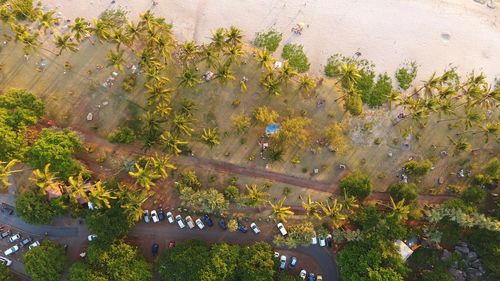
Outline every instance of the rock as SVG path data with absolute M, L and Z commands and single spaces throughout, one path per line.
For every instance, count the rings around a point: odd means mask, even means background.
M 461 241 L 456 244 L 459 246 L 464 247 L 468 247 L 467 243 L 466 243 L 462 241 Z
M 476 2 L 480 4 L 485 4 L 486 2 L 486 0 L 473 0 Z
M 444 183 L 444 178 L 443 177 L 439 177 L 438 180 L 438 184 L 441 185 Z
M 465 281 L 466 279 L 466 275 L 463 271 L 456 269 L 450 268 L 448 271 L 450 275 L 451 275 L 456 279 L 454 280 L 461 281 Z
M 478 256 L 476 252 L 470 251 L 468 254 L 468 260 L 470 261 L 474 261 L 478 259 Z
M 441 257 L 441 261 L 445 262 L 449 260 L 452 256 L 452 255 L 449 251 L 445 249 L 443 252 L 442 256 Z
M 479 260 L 480 259 L 476 259 L 476 260 L 470 262 L 470 266 L 479 270 L 483 269 L 482 268 L 481 264 Z
M 88 121 L 92 121 L 93 119 L 93 114 L 92 113 L 88 113 L 86 119 Z
M 391 153 L 390 151 L 388 154 L 388 157 L 392 157 L 393 155 L 392 151 Z
M 105 101 L 101 104 L 104 106 L 108 105 L 110 103 L 107 101 Z
M 472 280 L 477 280 L 473 277 L 478 277 L 482 275 L 482 273 L 478 270 L 474 268 L 469 267 L 468 269 L 467 267 L 467 273 L 468 277 L 472 277 Z
M 464 246 L 457 245 L 456 247 L 455 245 L 455 251 L 456 251 L 464 255 L 466 255 L 470 252 L 469 251 L 468 247 L 464 247 Z

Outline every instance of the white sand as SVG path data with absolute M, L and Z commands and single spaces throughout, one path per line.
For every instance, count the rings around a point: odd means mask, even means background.
M 494 77 L 500 77 L 500 2 L 494 10 L 470 0 L 255 0 L 159 0 L 159 5 L 152 7 L 152 0 L 116 0 L 115 5 L 109 0 L 42 0 L 49 8 L 57 8 L 65 17 L 72 18 L 79 16 L 90 18 L 97 17 L 101 11 L 107 8 L 123 7 L 131 12 L 130 16 L 136 17 L 138 13 L 149 9 L 173 22 L 175 35 L 181 40 L 207 41 L 210 36 L 210 31 L 218 27 L 236 26 L 244 30 L 246 40 L 252 40 L 255 33 L 273 27 L 284 33 L 283 43 L 293 42 L 303 44 L 311 62 L 313 73 L 319 73 L 329 55 L 340 52 L 350 56 L 359 50 L 363 57 L 374 62 L 378 71 L 386 71 L 392 74 L 401 62 L 414 59 L 420 66 L 418 79 L 425 79 L 435 71 L 441 71 L 450 63 L 458 67 L 461 74 L 472 70 L 483 71 L 492 81 Z M 298 22 L 304 22 L 308 26 L 301 36 L 292 34 L 290 30 Z

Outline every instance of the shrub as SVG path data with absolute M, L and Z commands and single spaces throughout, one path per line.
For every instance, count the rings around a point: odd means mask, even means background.
M 223 193 L 226 200 L 228 200 L 232 202 L 234 202 L 235 199 L 239 197 L 240 192 L 237 186 L 233 185 L 229 185 L 224 191 Z
M 361 97 L 358 95 L 347 95 L 345 99 L 344 106 L 344 110 L 354 116 L 358 116 L 362 114 L 363 112 L 363 106 Z
M 16 213 L 26 222 L 32 224 L 49 224 L 52 220 L 55 215 L 55 213 L 48 201 L 45 195 L 36 192 L 32 190 L 21 193 L 16 200 Z
M 133 142 L 136 140 L 136 136 L 132 129 L 128 127 L 122 127 L 117 129 L 116 129 L 109 134 L 108 137 L 109 142 L 113 143 L 117 143 L 128 144 Z
M 288 43 L 283 48 L 283 50 L 282 57 L 288 61 L 291 67 L 292 67 L 296 70 L 301 73 L 308 71 L 310 67 L 310 64 L 306 55 L 303 49 L 303 46 L 298 44 L 294 44 Z
M 56 281 L 60 280 L 67 264 L 67 257 L 62 247 L 54 242 L 49 240 L 44 240 L 41 245 L 30 250 L 24 255 L 23 259 L 26 271 L 31 277 L 33 281 Z
M 280 42 L 281 42 L 283 34 L 279 32 L 274 29 L 270 29 L 269 31 L 265 32 L 257 32 L 254 40 L 254 44 L 258 47 L 267 49 L 268 51 L 273 52 L 278 48 Z
M 137 75 L 135 74 L 130 74 L 124 78 L 122 86 L 122 89 L 128 93 L 131 93 L 134 88 L 135 88 L 137 80 Z
M 415 62 L 410 62 L 412 63 L 406 63 L 396 70 L 396 72 L 395 76 L 401 89 L 406 90 L 411 86 L 412 81 L 416 78 L 417 72 L 417 66 Z
M 429 160 L 425 160 L 421 162 L 420 163 L 414 160 L 412 160 L 407 162 L 404 166 L 408 174 L 416 176 L 423 176 L 427 174 L 430 170 L 432 167 L 432 162 Z
M 326 76 L 331 77 L 337 77 L 341 75 L 340 68 L 342 62 L 347 64 L 352 63 L 356 65 L 357 69 L 361 72 L 369 73 L 373 72 L 374 64 L 364 59 L 358 60 L 354 58 L 345 56 L 341 54 L 336 54 L 329 57 L 325 66 L 324 71 Z
M 387 191 L 390 195 L 396 202 L 404 199 L 406 203 L 408 203 L 412 202 L 417 199 L 416 184 L 397 183 L 390 186 Z
M 462 195 L 462 198 L 465 202 L 469 204 L 476 205 L 482 203 L 486 196 L 486 192 L 483 188 L 475 186 L 471 186 L 464 191 Z
M 356 197 L 360 201 L 364 200 L 365 198 L 369 196 L 372 190 L 372 184 L 370 180 L 367 176 L 360 173 L 356 173 L 345 177 L 340 181 L 340 187 L 341 191 L 346 193 L 347 195 Z

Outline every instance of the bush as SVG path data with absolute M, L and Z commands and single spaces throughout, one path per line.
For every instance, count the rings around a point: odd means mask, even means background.
M 283 50 L 282 57 L 287 60 L 292 68 L 301 73 L 308 71 L 310 67 L 310 64 L 306 55 L 303 49 L 303 46 L 298 44 L 294 44 L 288 43 L 283 48 Z
M 357 173 L 343 178 L 340 182 L 340 187 L 341 191 L 346 193 L 349 196 L 354 196 L 360 201 L 364 200 L 365 198 L 369 196 L 372 190 L 372 185 L 370 179 L 365 175 Z
M 239 196 L 240 192 L 237 186 L 233 185 L 229 185 L 224 191 L 223 193 L 225 198 L 230 201 L 233 202 Z
M 417 72 L 417 66 L 415 62 L 410 62 L 412 63 L 406 63 L 396 70 L 396 72 L 395 76 L 401 89 L 406 90 L 411 86 L 412 81 L 416 78 Z
M 122 127 L 117 129 L 116 129 L 109 134 L 108 137 L 108 141 L 112 143 L 116 143 L 127 144 L 134 142 L 136 140 L 136 136 L 132 129 L 128 127 Z
M 363 106 L 361 97 L 358 95 L 347 95 L 345 99 L 344 106 L 344 110 L 354 116 L 358 116 L 362 114 L 363 112 Z
M 272 29 L 266 32 L 257 32 L 254 40 L 254 44 L 258 47 L 267 49 L 268 51 L 273 52 L 278 48 L 280 42 L 281 42 L 283 34 L 279 32 L 274 29 Z
M 13 9 L 14 14 L 17 20 L 23 21 L 28 19 L 32 20 L 33 19 L 35 15 L 34 11 L 33 2 L 32 0 L 11 0 L 10 6 L 14 8 Z M 2 3 L 6 1 L 0 1 Z
M 131 93 L 135 87 L 136 86 L 137 76 L 136 74 L 130 74 L 124 78 L 122 86 L 122 89 L 128 93 Z
M 0 96 L 0 108 L 5 114 L 2 119 L 3 123 L 4 123 L 16 131 L 27 126 L 36 124 L 40 118 L 44 115 L 44 105 L 41 100 L 30 92 L 24 89 L 9 89 L 6 94 Z
M 361 72 L 368 73 L 373 73 L 374 64 L 364 59 L 358 60 L 354 58 L 345 56 L 341 54 L 336 54 L 329 57 L 325 66 L 324 71 L 326 76 L 331 77 L 337 77 L 341 75 L 340 68 L 342 62 L 348 64 L 352 63 L 356 65 L 357 69 Z
M 423 176 L 427 174 L 430 170 L 432 167 L 432 162 L 429 160 L 425 160 L 421 162 L 420 163 L 414 160 L 412 160 L 407 162 L 404 166 L 407 173 L 411 175 L 418 176 Z
M 397 183 L 390 186 L 387 191 L 390 195 L 396 202 L 400 201 L 404 199 L 407 204 L 411 203 L 412 202 L 417 199 L 416 184 Z
M 468 204 L 477 205 L 482 203 L 486 196 L 486 192 L 483 188 L 475 186 L 471 186 L 464 191 L 462 195 L 462 199 Z
M 52 220 L 55 215 L 55 212 L 47 200 L 46 196 L 30 189 L 29 191 L 21 193 L 16 200 L 16 212 L 26 223 L 35 224 L 50 224 Z
M 31 276 L 33 281 L 57 281 L 61 280 L 62 274 L 64 272 L 67 262 L 67 258 L 63 248 L 50 240 L 44 240 L 41 245 L 30 250 L 24 255 L 23 260 L 25 267 L 26 273 Z

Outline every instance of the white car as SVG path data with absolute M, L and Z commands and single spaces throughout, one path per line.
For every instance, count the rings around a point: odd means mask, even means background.
M 12 254 L 18 251 L 19 249 L 18 245 L 15 245 L 5 251 L 4 252 L 5 256 L 11 255 Z
M 191 217 L 189 216 L 187 216 L 185 217 L 186 223 L 190 229 L 193 229 L 195 226 L 193 221 Z
M 148 210 L 144 210 L 143 212 L 144 220 L 147 224 L 148 223 L 150 222 L 149 214 L 149 211 Z
M 317 275 L 316 280 L 317 281 L 323 281 L 323 279 L 322 275 Z
M 322 247 L 326 246 L 326 241 L 324 237 L 320 236 L 319 239 L 319 245 Z
M 250 227 L 254 232 L 255 234 L 259 234 L 260 232 L 260 230 L 255 223 L 251 223 L 250 226 Z
M 287 235 L 287 232 L 283 224 L 284 223 L 279 223 L 278 222 L 277 227 L 282 235 L 285 236 Z
M 307 273 L 305 269 L 302 269 L 299 274 L 299 277 L 304 280 L 305 280 Z
M 280 256 L 279 252 L 274 252 L 274 256 L 275 258 L 279 258 Z
M 20 237 L 21 237 L 19 233 L 18 233 L 14 235 L 13 234 L 10 238 L 9 236 L 9 241 L 12 242 L 14 242 L 20 239 Z
M 201 219 L 198 218 L 195 222 L 199 229 L 202 230 L 205 226 L 201 220 Z
M 312 245 L 316 245 L 318 242 L 317 237 L 315 232 L 313 236 L 311 239 L 311 243 Z
M 38 246 L 40 246 L 40 242 L 38 241 L 36 241 L 30 245 L 29 245 L 28 249 L 29 247 L 29 251 L 30 250 Z
M 5 257 L 1 256 L 0 257 L 0 264 L 4 264 L 7 267 L 11 265 L 12 263 L 13 262 Z
M 178 214 L 175 218 L 180 228 L 182 229 L 186 226 L 185 225 L 182 220 L 182 217 L 179 215 Z
M 170 224 L 173 224 L 174 222 L 174 218 L 172 213 L 171 212 L 167 212 L 166 215 L 167 219 Z
M 279 268 L 281 271 L 284 271 L 286 267 L 286 265 L 287 257 L 284 255 L 282 255 L 280 259 L 280 263 Z
M 150 214 L 153 221 L 155 223 L 159 222 L 159 218 L 156 210 L 152 210 Z
M 97 235 L 93 234 L 92 234 L 88 236 L 88 241 L 92 241 L 96 239 L 97 237 Z

